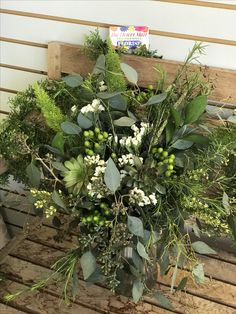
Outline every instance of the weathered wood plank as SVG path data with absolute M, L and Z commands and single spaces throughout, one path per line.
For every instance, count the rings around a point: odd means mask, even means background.
M 217 302 L 221 302 L 226 304 L 230 304 L 236 307 L 236 286 L 215 280 L 209 280 L 208 278 L 206 286 L 202 285 L 203 286 L 194 285 L 193 283 L 187 288 L 187 292 L 188 292 L 204 299 L 206 294 L 211 296 L 211 299 Z M 28 241 L 24 241 L 21 246 L 17 248 L 16 252 L 12 254 L 14 257 L 21 258 L 27 261 L 38 264 L 44 267 L 50 267 L 59 257 L 63 255 L 62 251 L 59 253 L 57 249 L 48 248 L 42 245 Z M 166 284 L 170 284 L 171 280 L 168 276 L 167 277 L 158 279 L 160 283 Z M 179 271 L 178 275 L 177 280 L 180 280 L 181 275 Z M 31 253 L 29 257 L 27 253 L 30 250 Z M 226 292 L 224 293 L 220 294 L 219 290 Z M 231 277 L 235 274 L 231 273 Z M 188 273 L 186 271 L 185 275 Z
M 22 314 L 27 313 L 22 311 L 11 307 L 4 304 L 0 303 L 0 313 L 3 314 Z
M 57 313 L 64 314 L 98 314 L 99 312 L 95 310 L 73 303 L 70 304 L 70 306 L 66 306 L 61 300 L 54 296 L 50 294 L 45 292 L 31 293 L 24 293 L 16 298 L 14 301 L 9 302 L 9 304 L 15 307 L 19 307 L 23 308 L 30 313 L 39 314 L 53 314 Z M 3 298 L 6 293 L 15 293 L 16 291 L 23 290 L 27 287 L 26 286 L 13 281 L 8 280 L 4 282 L 0 291 L 0 300 L 3 301 Z
M 95 63 L 90 60 L 83 52 L 82 46 L 57 42 L 53 42 L 48 45 L 50 60 L 49 66 L 52 68 L 49 74 L 49 78 L 59 78 L 59 67 L 62 73 L 78 73 L 84 76 L 91 72 Z M 122 55 L 121 61 L 126 63 L 135 68 L 139 76 L 138 86 L 145 87 L 150 84 L 155 85 L 157 81 L 157 73 L 155 69 L 157 64 L 161 66 L 167 72 L 169 81 L 172 80 L 177 70 L 182 63 L 174 61 L 162 59 L 148 58 L 129 55 Z M 212 93 L 211 100 L 224 101 L 235 104 L 236 108 L 236 71 L 213 67 L 204 67 L 204 71 L 205 75 L 210 77 L 214 81 L 215 87 L 214 91 Z M 196 70 L 200 66 L 194 65 L 192 70 Z M 60 46 L 60 54 L 57 52 Z M 60 66 L 57 66 L 59 62 Z
M 87 285 L 83 280 L 79 280 L 79 290 L 78 295 L 74 302 L 81 305 L 86 306 L 86 304 L 95 309 L 109 313 L 128 313 L 123 310 L 129 309 L 129 313 L 141 314 L 142 313 L 147 313 L 147 310 L 152 311 L 152 313 L 168 314 L 170 312 L 154 305 L 143 304 L 139 305 L 138 311 L 135 304 L 124 297 L 119 297 L 115 296 L 107 289 L 99 286 L 93 285 Z M 30 285 L 37 279 L 45 278 L 53 272 L 47 268 L 40 266 L 9 256 L 4 265 L 2 265 L 1 270 L 8 274 L 12 279 L 16 278 L 25 284 Z M 59 298 L 62 296 L 62 285 L 58 282 L 59 283 L 51 282 L 43 291 L 53 294 Z M 69 291 L 69 295 L 71 298 L 71 291 Z

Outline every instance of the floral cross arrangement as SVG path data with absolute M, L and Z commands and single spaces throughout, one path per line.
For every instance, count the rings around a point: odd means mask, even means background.
M 156 290 L 156 277 L 166 275 L 172 268 L 171 292 L 184 289 L 189 276 L 199 284 L 204 282 L 203 264 L 198 261 L 195 254 L 217 254 L 214 250 L 201 240 L 201 235 L 236 237 L 236 135 L 233 115 L 218 128 L 209 129 L 204 119 L 208 96 L 212 84 L 203 77 L 201 72 L 190 70 L 189 64 L 204 47 L 196 43 L 170 84 L 166 84 L 166 73 L 157 67 L 157 85 L 141 89 L 138 85 L 138 74 L 131 66 L 120 62 L 119 56 L 107 41 L 107 54 L 100 54 L 92 73 L 84 79 L 79 75 L 67 75 L 60 81 L 47 81 L 37 84 L 18 94 L 12 102 L 12 111 L 1 127 L 0 152 L 9 168 L 1 177 L 1 182 L 6 184 L 9 174 L 29 187 L 29 197 L 39 215 L 51 220 L 58 229 L 57 240 L 63 241 L 67 234 L 73 231 L 77 238 L 74 248 L 52 266 L 53 273 L 50 277 L 34 284 L 29 290 L 37 290 L 59 275 L 63 280 L 64 299 L 68 300 L 68 288 L 71 282 L 73 298 L 77 294 L 77 279 L 82 276 L 85 281 L 95 283 L 102 282 L 114 292 L 133 297 L 134 301 L 139 301 L 144 294 L 151 294 L 166 306 L 171 306 L 161 291 Z M 175 279 L 179 268 L 188 270 L 187 274 L 176 288 Z M 17 294 L 5 298 L 11 301 Z M 195 241 L 190 237 L 195 234 Z

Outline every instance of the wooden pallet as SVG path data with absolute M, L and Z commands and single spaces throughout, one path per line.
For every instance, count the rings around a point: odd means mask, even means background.
M 15 292 L 28 286 L 38 279 L 43 278 L 51 272 L 50 267 L 55 261 L 63 255 L 65 251 L 72 247 L 75 242 L 75 235 L 69 235 L 64 243 L 56 243 L 52 236 L 56 235 L 56 231 L 47 219 L 38 230 L 39 220 L 34 215 L 31 207 L 19 205 L 5 210 L 7 223 L 17 234 L 15 247 L 5 248 L 5 258 L 0 257 L 0 272 L 5 273 L 8 279 L 0 284 L 0 313 L 43 313 L 93 314 L 97 313 L 126 314 L 165 314 L 172 313 L 201 314 L 236 313 L 236 255 L 233 247 L 228 249 L 229 252 L 218 249 L 218 256 L 198 256 L 205 265 L 206 283 L 200 286 L 190 281 L 185 291 L 172 295 L 168 292 L 165 293 L 172 301 L 174 309 L 170 311 L 160 306 L 156 300 L 146 297 L 143 302 L 136 304 L 124 297 L 112 295 L 109 290 L 104 287 L 96 285 L 88 286 L 80 277 L 78 298 L 67 307 L 61 300 L 61 289 L 60 284 L 52 284 L 37 294 L 24 294 L 8 304 L 4 304 L 3 297 L 6 293 Z M 27 223 L 36 224 L 36 229 L 25 238 L 22 232 L 22 225 L 20 217 L 24 217 L 28 213 Z M 171 271 L 168 276 L 157 278 L 157 288 L 167 292 L 170 288 L 171 276 Z M 25 197 L 11 193 L 7 197 L 18 200 L 22 204 L 26 204 Z M 178 284 L 183 276 L 188 275 L 188 271 L 179 270 L 176 284 Z

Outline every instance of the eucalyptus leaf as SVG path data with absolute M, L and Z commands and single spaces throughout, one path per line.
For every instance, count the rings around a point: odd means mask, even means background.
M 190 124 L 196 122 L 201 116 L 204 112 L 206 108 L 207 104 L 207 96 L 205 95 L 200 95 L 195 98 L 186 106 L 185 115 L 185 119 L 184 124 Z
M 134 302 L 137 302 L 142 298 L 144 289 L 144 285 L 140 279 L 136 279 L 133 284 L 132 291 L 132 295 Z
M 210 247 L 205 243 L 201 241 L 197 241 L 192 243 L 192 247 L 194 251 L 200 254 L 217 254 L 217 252 Z
M 88 252 L 84 253 L 80 259 L 80 262 L 83 274 L 84 280 L 87 280 L 95 271 L 97 267 L 96 262 L 96 260 L 94 256 L 91 251 L 86 251 Z
M 40 183 L 41 175 L 41 171 L 34 165 L 33 161 L 27 166 L 26 171 L 26 173 L 30 183 L 32 187 L 38 188 Z
M 86 116 L 80 112 L 78 116 L 77 120 L 79 127 L 81 127 L 83 129 L 89 129 L 92 125 L 93 127 L 93 123 L 92 119 L 89 118 L 88 115 Z
M 166 99 L 167 95 L 167 93 L 163 92 L 165 93 L 158 94 L 151 97 L 149 99 L 146 104 L 147 105 L 151 105 L 158 104 L 162 102 Z
M 195 143 L 204 145 L 208 144 L 210 140 L 209 139 L 208 137 L 202 135 L 196 134 L 190 134 L 188 135 L 183 137 L 183 140 L 188 141 Z
M 68 75 L 62 78 L 63 81 L 69 86 L 73 88 L 76 87 L 80 86 L 83 82 L 83 77 L 82 79 L 81 75 L 77 74 L 71 74 L 69 75 Z
M 161 194 L 165 195 L 166 193 L 166 188 L 162 185 L 158 183 L 155 183 L 155 189 Z
M 62 129 L 64 133 L 74 135 L 79 135 L 81 131 L 81 128 L 76 124 L 68 121 L 61 123 L 61 129 Z
M 226 211 L 227 214 L 230 214 L 230 209 L 229 198 L 227 194 L 226 193 L 225 191 L 223 194 L 222 202 L 223 206 Z
M 138 79 L 138 74 L 136 70 L 127 64 L 125 63 L 121 63 L 120 65 L 123 72 L 124 72 L 125 76 L 129 82 L 135 85 L 137 85 Z
M 172 146 L 172 147 L 177 149 L 180 150 L 185 150 L 191 147 L 194 143 L 191 141 L 189 141 L 180 139 L 173 143 Z
M 63 132 L 57 132 L 52 141 L 52 146 L 55 148 L 59 149 L 62 154 L 64 153 L 64 147 L 65 141 L 64 137 Z
M 93 75 L 97 75 L 105 72 L 105 56 L 106 55 L 103 54 L 99 55 L 99 56 L 96 61 L 96 63 L 93 69 L 92 73 Z
M 179 127 L 182 123 L 183 122 L 181 116 L 181 115 L 179 111 L 173 107 L 171 107 L 170 111 L 175 123 L 176 127 Z
M 62 171 L 67 171 L 67 170 L 66 166 L 65 168 L 62 162 L 57 161 L 53 161 L 51 162 L 53 167 L 54 168 L 58 170 L 64 172 Z
M 228 117 L 227 121 L 232 123 L 236 124 L 236 116 L 232 116 Z
M 109 99 L 121 94 L 121 92 L 99 92 L 98 94 L 97 92 L 97 97 L 101 99 L 105 99 L 103 100 Z
M 155 292 L 153 296 L 154 296 L 156 300 L 160 303 L 160 305 L 167 309 L 171 309 L 169 310 L 173 309 L 173 307 L 171 301 L 161 293 L 159 292 Z
M 143 244 L 142 243 L 138 241 L 137 246 L 137 251 L 139 255 L 143 258 L 147 260 L 151 260 L 150 259 Z
M 121 180 L 121 176 L 119 171 L 116 166 L 112 158 L 109 158 L 107 162 L 104 177 L 104 181 L 109 190 L 113 192 L 114 193 L 116 192 L 120 185 Z
M 125 99 L 122 95 L 119 94 L 109 99 L 109 104 L 110 108 L 114 109 L 115 110 L 125 111 L 127 108 L 127 103 Z
M 66 207 L 58 192 L 55 190 L 54 190 L 52 194 L 52 198 L 55 203 L 55 204 L 64 209 L 66 209 Z
M 176 289 L 176 291 L 180 291 L 184 289 L 187 283 L 188 279 L 188 277 L 186 277 L 182 278 L 182 279 L 178 285 Z
M 192 274 L 196 282 L 200 284 L 203 283 L 204 283 L 205 279 L 203 264 L 199 264 L 195 265 L 192 271 Z
M 129 231 L 133 234 L 142 238 L 143 238 L 144 234 L 144 230 L 142 220 L 137 217 L 133 216 L 128 216 L 128 221 L 127 223 Z
M 114 120 L 114 124 L 117 126 L 124 127 L 129 127 L 133 125 L 136 121 L 129 117 L 122 117 L 116 120 Z

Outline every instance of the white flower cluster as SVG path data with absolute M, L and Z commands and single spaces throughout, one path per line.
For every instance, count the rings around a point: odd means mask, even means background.
M 104 81 L 101 81 L 99 84 L 99 88 L 100 92 L 103 92 L 107 90 L 107 86 L 106 86 Z
M 141 207 L 148 205 L 155 205 L 157 204 L 157 200 L 155 194 L 153 193 L 148 196 L 145 195 L 144 191 L 136 187 L 130 191 L 130 197 L 129 195 L 130 202 L 134 204 L 138 204 Z
M 149 127 L 149 123 L 145 123 L 143 122 L 142 121 L 141 126 L 139 129 L 136 125 L 132 125 L 131 128 L 134 132 L 133 138 L 132 136 L 124 137 L 122 137 L 119 142 L 121 146 L 125 146 L 127 149 L 132 148 L 132 147 L 136 149 L 137 148 L 140 146 L 143 136 L 146 134 Z
M 133 165 L 135 164 L 134 159 L 135 155 L 134 155 L 130 153 L 128 154 L 122 155 L 121 158 L 118 158 L 119 166 L 121 166 L 121 167 L 125 165 L 135 166 Z M 136 157 L 139 158 L 140 162 L 143 163 L 143 158 L 141 157 Z
M 87 186 L 88 194 L 89 196 L 94 197 L 101 199 L 104 195 L 108 193 L 108 192 L 107 188 L 103 182 L 103 176 L 105 172 L 106 166 L 106 162 L 100 158 L 99 154 L 94 156 L 87 156 L 83 159 L 87 165 L 91 166 L 95 165 L 95 168 L 94 173 Z
M 81 113 L 85 114 L 91 112 L 97 113 L 103 111 L 105 111 L 105 109 L 103 105 L 101 105 L 101 101 L 98 99 L 94 99 L 92 102 L 92 104 L 89 104 L 81 108 Z

